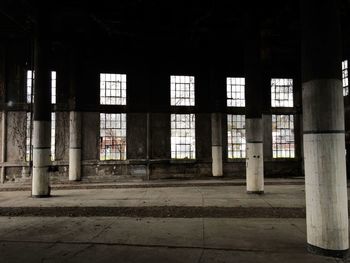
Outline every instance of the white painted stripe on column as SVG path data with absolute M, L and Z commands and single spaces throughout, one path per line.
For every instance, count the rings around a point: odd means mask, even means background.
M 306 201 L 307 213 L 307 240 L 309 244 L 325 249 L 332 250 L 345 250 L 349 248 L 348 231 L 348 207 L 345 156 L 345 134 L 304 134 L 305 172 Z
M 74 181 L 80 180 L 81 174 L 81 149 L 74 149 L 70 148 L 69 151 L 69 180 Z
M 246 173 L 247 193 L 258 193 L 264 191 L 264 173 L 263 150 L 263 143 L 246 143 Z
M 212 146 L 212 172 L 213 176 L 222 176 L 223 174 L 222 156 L 222 146 Z
M 69 180 L 72 181 L 76 181 L 81 179 L 81 112 L 71 111 L 70 114 L 70 129 L 69 152 Z

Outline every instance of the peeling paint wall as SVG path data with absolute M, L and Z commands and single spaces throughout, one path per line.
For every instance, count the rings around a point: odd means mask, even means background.
M 16 163 L 20 163 L 25 162 L 26 146 L 26 112 L 7 112 L 7 152 L 6 154 L 7 158 L 7 162 Z

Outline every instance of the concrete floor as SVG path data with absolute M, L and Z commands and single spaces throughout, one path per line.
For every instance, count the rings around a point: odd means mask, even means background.
M 298 262 L 344 262 L 335 259 L 308 254 L 305 249 L 306 240 L 305 227 L 305 218 L 271 217 L 267 214 L 262 214 L 263 219 L 247 213 L 245 218 L 215 216 L 183 218 L 181 214 L 160 216 L 156 210 L 150 210 L 151 217 L 138 217 L 134 214 L 128 217 L 102 216 L 67 216 L 63 213 L 59 216 L 27 215 L 12 217 L 1 215 L 1 209 L 34 209 L 39 207 L 43 213 L 46 209 L 78 209 L 78 207 L 105 207 L 109 208 L 122 207 L 144 208 L 157 207 L 165 209 L 170 206 L 191 209 L 198 207 L 205 209 L 220 208 L 235 209 L 241 207 L 265 209 L 276 209 L 281 207 L 303 209 L 304 205 L 303 185 L 281 185 L 266 185 L 266 194 L 261 196 L 245 195 L 245 186 L 222 185 L 218 186 L 202 185 L 186 187 L 118 188 L 120 189 L 53 190 L 53 197 L 45 199 L 31 199 L 27 191 L 0 191 L 0 262 L 136 262 Z

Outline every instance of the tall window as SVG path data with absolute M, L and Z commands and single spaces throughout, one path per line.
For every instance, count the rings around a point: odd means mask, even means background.
M 26 115 L 26 157 L 25 157 L 27 162 L 31 161 L 31 155 L 32 151 L 31 144 L 32 146 L 31 137 L 32 126 L 31 117 L 31 112 L 27 112 Z
M 195 78 L 192 76 L 171 76 L 170 78 L 171 94 L 171 106 L 194 106 L 195 104 Z
M 346 96 L 349 94 L 349 90 L 348 77 L 348 60 L 346 60 L 342 62 L 342 74 L 343 90 L 343 95 Z
M 195 114 L 171 114 L 171 158 L 178 159 L 195 159 Z
M 126 160 L 126 113 L 100 113 L 100 160 Z
M 228 114 L 227 117 L 227 124 L 228 146 L 228 158 L 245 158 L 246 156 L 246 145 L 245 124 L 245 115 L 236 115 Z
M 56 71 L 52 71 L 51 74 L 51 102 L 52 104 L 56 104 Z
M 245 107 L 245 78 L 228 78 L 226 79 L 227 91 L 227 106 L 230 107 Z
M 101 73 L 100 76 L 100 104 L 107 105 L 126 105 L 126 75 L 124 74 L 111 74 Z
M 28 70 L 27 72 L 27 76 L 26 80 L 27 80 L 26 86 L 27 102 L 27 103 L 31 103 L 32 101 L 32 96 L 34 77 L 34 72 L 32 70 Z
M 293 79 L 272 79 L 271 82 L 271 106 L 274 107 L 293 107 Z
M 293 115 L 272 115 L 272 122 L 273 156 L 275 158 L 295 158 L 294 130 L 294 120 Z

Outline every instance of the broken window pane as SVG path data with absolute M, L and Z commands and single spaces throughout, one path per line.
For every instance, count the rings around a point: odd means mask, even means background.
M 227 78 L 226 84 L 227 86 L 227 106 L 230 107 L 245 107 L 245 78 Z
M 194 106 L 195 104 L 195 81 L 193 76 L 170 76 L 171 100 L 171 105 L 174 106 Z
M 343 91 L 343 95 L 346 96 L 349 94 L 349 90 L 348 77 L 348 61 L 346 60 L 342 62 L 342 75 Z
M 100 113 L 100 160 L 126 160 L 126 113 Z
M 273 158 L 294 158 L 295 156 L 294 130 L 294 115 L 272 115 L 272 124 L 273 154 Z
M 176 159 L 195 159 L 195 114 L 171 114 L 171 158 Z
M 126 105 L 126 75 L 124 74 L 109 74 L 101 73 L 100 76 L 100 104 L 109 105 Z
M 227 124 L 228 146 L 228 158 L 245 158 L 246 156 L 246 146 L 245 125 L 245 115 L 236 115 L 228 114 L 227 117 Z
M 293 107 L 293 79 L 272 79 L 271 82 L 271 106 L 274 107 Z

